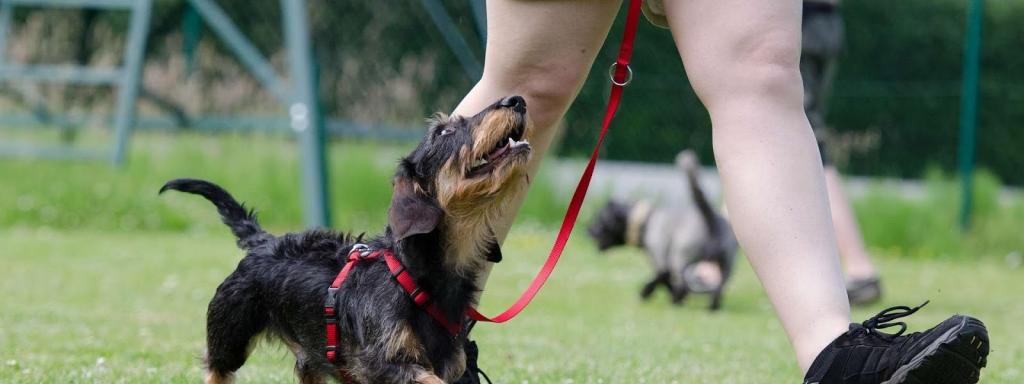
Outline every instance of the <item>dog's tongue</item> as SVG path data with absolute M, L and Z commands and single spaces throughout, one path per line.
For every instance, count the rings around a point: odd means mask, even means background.
M 503 146 L 492 152 L 487 156 L 489 161 L 499 157 L 508 151 L 511 145 L 512 144 L 507 144 Z M 511 140 L 508 142 L 511 143 Z

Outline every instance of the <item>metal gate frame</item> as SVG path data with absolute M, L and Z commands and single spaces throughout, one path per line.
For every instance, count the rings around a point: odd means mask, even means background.
M 0 144 L 0 154 L 71 159 L 94 158 L 108 158 L 116 164 L 124 164 L 131 133 L 136 120 L 135 107 L 139 95 L 146 40 L 152 9 L 152 0 L 0 0 L 0 81 L 8 80 L 69 83 L 87 85 L 112 85 L 119 88 L 114 122 L 115 140 L 112 151 L 90 151 L 68 145 L 45 147 Z M 307 0 L 280 0 L 291 83 L 289 88 L 276 71 L 214 0 L 185 0 L 206 24 L 227 46 L 251 75 L 281 103 L 286 106 L 291 128 L 297 135 L 301 153 L 300 175 L 305 226 L 326 228 L 331 220 L 328 188 L 327 157 L 325 149 L 325 118 L 321 109 L 309 29 Z M 116 9 L 133 11 L 123 68 L 115 69 L 93 69 L 75 66 L 25 65 L 5 64 L 6 39 L 15 6 Z M 478 81 L 483 66 L 469 48 L 464 37 L 457 31 L 451 18 L 439 0 L 421 0 L 422 5 L 469 77 Z M 481 41 L 486 35 L 484 0 L 470 0 Z M 42 102 L 36 105 L 37 117 L 51 117 Z M 56 121 L 61 122 L 67 119 L 57 117 Z
M 0 0 L 0 81 L 12 81 L 64 83 L 83 85 L 103 85 L 115 87 L 118 91 L 114 125 L 115 134 L 113 147 L 108 151 L 77 148 L 69 145 L 39 146 L 20 144 L 0 144 L 0 154 L 71 159 L 92 158 L 108 158 L 116 164 L 123 164 L 125 157 L 130 133 L 135 117 L 135 103 L 138 97 L 146 40 L 152 9 L 152 0 Z M 123 66 L 112 69 L 100 69 L 68 65 L 43 65 L 37 64 L 25 65 L 8 63 L 6 56 L 6 43 L 15 7 L 66 8 L 85 8 L 130 11 L 132 15 L 129 27 Z M 35 107 L 37 115 L 48 115 L 45 103 L 38 101 Z

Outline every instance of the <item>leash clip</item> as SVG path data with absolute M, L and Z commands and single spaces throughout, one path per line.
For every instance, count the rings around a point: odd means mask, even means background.
M 612 84 L 616 86 L 623 87 L 627 86 L 632 82 L 634 73 L 630 65 L 626 64 L 625 66 L 626 72 L 626 78 L 621 82 L 617 81 L 616 76 L 617 71 L 619 64 L 618 62 L 613 62 L 609 68 L 608 72 L 609 78 Z
M 352 246 L 352 247 L 349 253 L 349 261 L 358 260 L 364 260 L 368 258 L 372 251 L 368 245 L 359 243 Z M 355 256 L 355 258 L 352 257 Z

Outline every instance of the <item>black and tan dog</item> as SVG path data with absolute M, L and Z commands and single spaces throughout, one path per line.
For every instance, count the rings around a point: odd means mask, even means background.
M 693 151 L 682 151 L 677 158 L 677 165 L 686 176 L 693 203 L 676 206 L 657 206 L 646 201 L 630 202 L 611 200 L 600 210 L 588 229 L 588 233 L 595 241 L 600 251 L 622 245 L 629 245 L 643 248 L 648 255 L 655 274 L 641 291 L 641 297 L 647 299 L 660 285 L 668 288 L 673 303 L 680 304 L 689 293 L 708 293 L 712 295 L 710 310 L 720 309 L 724 287 L 730 276 L 738 245 L 729 223 L 713 209 L 698 182 L 697 175 L 699 164 Z M 713 282 L 704 281 L 696 270 L 703 265 L 712 265 L 717 270 L 718 280 Z
M 326 293 L 356 242 L 363 239 L 318 229 L 274 237 L 260 228 L 252 211 L 247 211 L 222 188 L 206 181 L 181 179 L 168 182 L 160 191 L 175 190 L 201 195 L 215 204 L 222 217 L 237 238 L 238 245 L 247 252 L 233 273 L 219 286 L 208 308 L 207 328 L 206 383 L 226 383 L 244 363 L 259 334 L 278 336 L 295 353 L 295 369 L 301 383 L 321 383 L 330 377 L 348 382 L 371 383 L 450 383 L 462 375 L 467 362 L 463 348 L 465 331 L 455 336 L 409 298 L 382 258 L 357 263 L 337 293 L 339 340 L 338 356 L 333 363 L 326 357 L 324 306 Z M 448 322 L 460 325 L 479 288 L 474 283 L 486 262 L 500 260 L 500 251 L 490 225 L 514 192 L 526 186 L 526 164 L 530 156 L 525 102 L 520 96 L 506 97 L 471 118 L 436 116 L 425 138 L 411 154 L 401 160 L 393 182 L 393 195 L 384 234 L 365 241 L 371 249 L 387 250 L 396 257 Z

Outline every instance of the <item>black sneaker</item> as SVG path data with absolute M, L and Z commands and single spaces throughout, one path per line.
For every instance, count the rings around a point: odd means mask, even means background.
M 880 280 L 876 277 L 870 278 L 851 280 L 846 286 L 849 300 L 852 305 L 866 305 L 876 302 L 881 296 L 881 291 Z
M 840 336 L 822 351 L 814 361 L 804 380 L 804 384 L 889 384 L 910 383 L 933 384 L 972 384 L 978 382 L 981 368 L 987 364 L 986 358 L 989 351 L 989 342 L 986 328 L 980 320 L 962 315 L 955 315 L 925 332 L 902 335 L 906 329 L 906 323 L 891 321 L 913 314 L 928 302 L 914 308 L 903 306 L 889 308 L 860 324 L 851 324 L 849 331 Z M 902 328 L 895 334 L 885 334 L 877 330 L 896 326 Z

